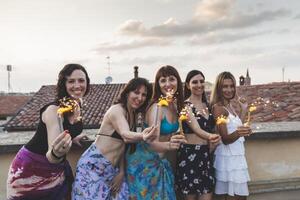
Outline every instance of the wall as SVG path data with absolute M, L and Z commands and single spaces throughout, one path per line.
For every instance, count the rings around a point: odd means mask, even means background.
M 300 122 L 290 123 L 280 123 L 255 124 L 254 128 L 254 134 L 246 138 L 245 147 L 251 181 L 249 185 L 251 194 L 263 192 L 296 189 L 300 189 Z M 16 152 L 22 145 L 7 145 L 13 141 L 19 144 L 23 144 L 31 138 L 33 133 L 21 133 L 0 133 L 0 200 L 5 199 L 7 174 L 9 166 Z M 72 149 L 68 156 L 68 159 L 74 170 L 77 160 L 83 152 L 83 150 L 76 149 Z M 97 130 L 93 131 L 84 131 L 88 132 L 90 139 L 94 136 Z M 90 144 L 86 144 L 87 147 Z
M 8 153 L 4 154 L 0 154 L 0 170 L 0 200 L 2 200 L 6 199 L 6 183 L 8 171 L 10 164 L 12 161 L 15 155 L 15 153 Z M 68 154 L 67 158 L 71 165 L 73 169 L 73 172 L 75 172 L 75 169 L 77 161 L 82 153 L 83 153 L 84 149 L 80 150 L 81 149 L 72 149 L 72 151 Z

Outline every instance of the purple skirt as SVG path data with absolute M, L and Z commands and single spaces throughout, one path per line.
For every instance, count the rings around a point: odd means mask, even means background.
M 22 147 L 14 159 L 10 167 L 8 175 L 7 186 L 7 200 L 35 200 L 39 199 L 48 200 L 61 200 L 65 198 L 70 191 L 72 182 L 74 178 L 73 177 L 72 171 L 68 161 L 64 161 L 63 163 L 55 164 L 50 163 L 46 157 L 46 156 L 38 154 L 31 152 L 24 147 Z

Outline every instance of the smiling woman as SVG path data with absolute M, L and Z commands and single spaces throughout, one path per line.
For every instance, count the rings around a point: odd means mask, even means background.
M 152 90 L 151 85 L 146 79 L 140 78 L 134 78 L 127 84 L 121 93 L 115 104 L 111 106 L 105 114 L 96 140 L 84 153 L 79 160 L 76 169 L 76 176 L 72 192 L 72 199 L 76 200 L 89 199 L 110 199 L 125 200 L 129 199 L 128 191 L 128 187 L 124 179 L 124 159 L 125 143 L 133 143 L 139 141 L 150 142 L 156 137 L 155 132 L 156 129 L 153 126 L 146 129 L 141 132 L 136 132 L 136 112 L 142 112 L 143 114 L 147 106 L 152 95 Z
M 247 162 L 245 157 L 244 136 L 250 135 L 252 132 L 249 125 L 243 125 L 247 109 L 247 102 L 240 102 L 241 112 L 236 112 L 236 111 L 231 104 L 232 99 L 236 96 L 236 82 L 234 76 L 229 72 L 222 72 L 217 76 L 213 92 L 211 97 L 213 114 L 216 119 L 219 117 L 224 116 L 228 119 L 229 122 L 217 124 L 217 129 L 220 134 L 223 142 L 216 148 L 214 166 L 215 170 L 216 182 L 215 193 L 223 196 L 224 199 L 245 200 L 249 194 L 247 181 L 250 181 Z
M 64 112 L 61 120 L 58 116 L 59 106 L 62 99 L 71 99 L 76 102 L 89 91 L 89 77 L 84 67 L 78 64 L 68 64 L 60 71 L 58 79 L 57 88 L 56 100 L 44 106 L 40 111 L 40 121 L 36 132 L 32 139 L 18 152 L 10 167 L 7 182 L 7 200 L 25 199 L 38 200 L 38 199 L 61 200 L 70 195 L 70 190 L 73 179 L 72 171 L 68 162 L 66 159 L 66 155 L 69 151 L 73 143 L 78 143 L 86 135 L 82 134 L 83 125 L 80 116 L 80 103 L 75 103 L 72 108 L 67 110 L 72 110 L 72 112 Z

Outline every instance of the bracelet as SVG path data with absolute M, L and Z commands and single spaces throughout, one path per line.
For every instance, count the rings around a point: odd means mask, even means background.
M 66 155 L 58 156 L 54 153 L 53 148 L 51 151 L 51 155 L 58 160 L 59 160 L 65 156 Z

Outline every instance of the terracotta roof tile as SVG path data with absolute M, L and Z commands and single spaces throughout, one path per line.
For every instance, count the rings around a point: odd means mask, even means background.
M 83 118 L 84 128 L 99 128 L 101 122 L 106 111 L 111 105 L 125 84 L 112 84 L 108 85 L 104 84 L 92 84 L 90 92 L 84 99 L 83 112 L 82 111 Z M 49 85 L 47 86 L 43 86 L 32 98 L 18 113 L 18 114 L 9 121 L 5 126 L 6 130 L 10 131 L 17 130 L 23 130 L 21 131 L 30 130 L 34 130 L 37 126 L 39 119 L 39 110 L 45 105 L 50 102 L 54 100 L 55 92 L 55 85 Z
M 300 82 L 285 82 L 283 83 L 277 83 L 257 85 L 247 86 L 239 86 L 237 93 L 246 98 L 248 102 L 254 102 L 258 97 L 262 97 L 267 101 L 274 102 L 277 106 L 272 106 L 270 102 L 267 106 L 259 106 L 256 112 L 252 114 L 253 122 L 300 121 Z M 91 92 L 84 98 L 83 113 L 83 122 L 85 128 L 98 128 L 103 119 L 103 115 L 110 106 L 121 90 L 126 84 L 91 84 Z M 52 86 L 43 86 L 32 98 L 18 113 L 15 117 L 10 120 L 6 125 L 6 130 L 32 130 L 36 128 L 39 118 L 39 109 L 44 105 L 53 100 L 55 92 L 55 86 L 51 85 Z
M 253 122 L 258 122 L 281 121 L 300 121 L 300 82 L 280 82 L 276 83 L 258 85 L 244 86 L 239 86 L 237 91 L 240 96 L 246 97 L 248 102 L 253 102 L 259 97 L 265 98 L 265 102 L 269 101 L 266 106 L 259 106 L 257 112 L 253 113 Z M 272 102 L 274 103 L 272 106 Z
M 0 96 L 0 116 L 11 116 L 15 115 L 18 111 L 32 96 L 18 95 L 3 95 L 5 96 Z

